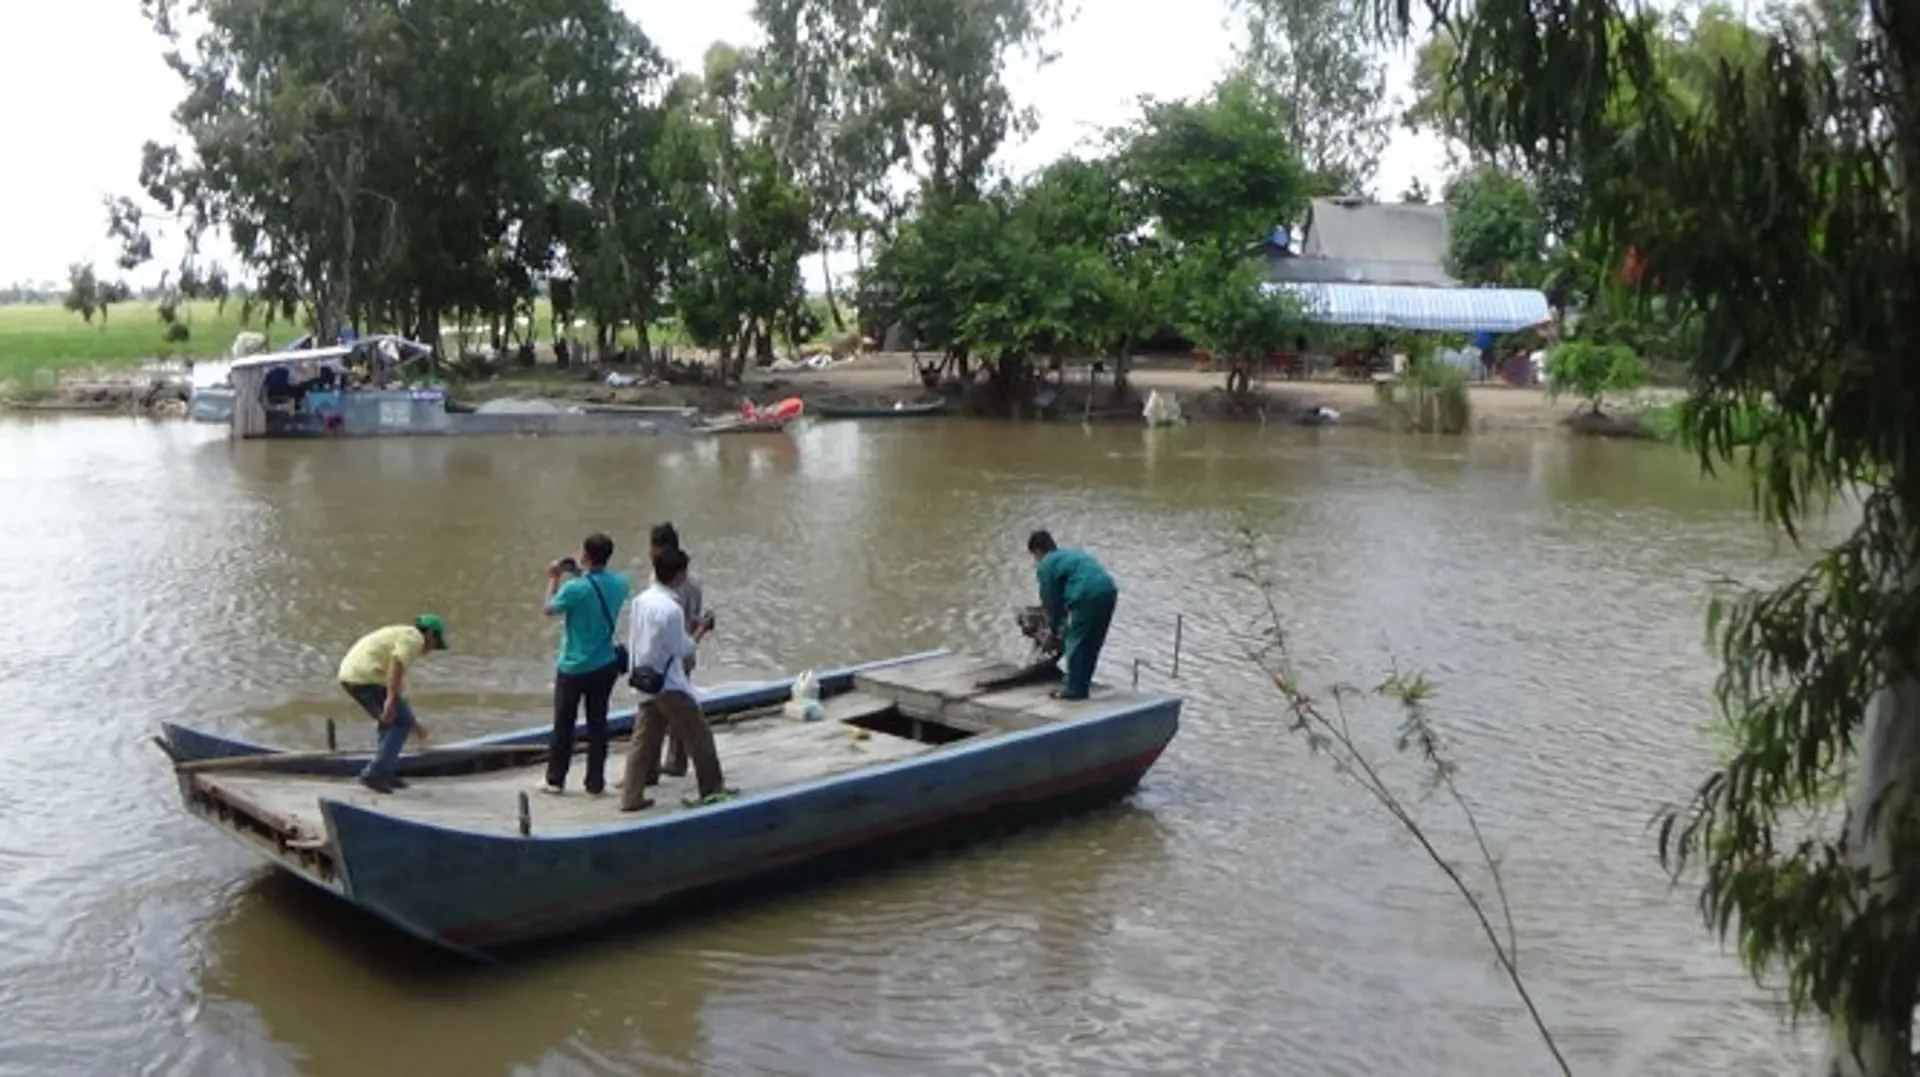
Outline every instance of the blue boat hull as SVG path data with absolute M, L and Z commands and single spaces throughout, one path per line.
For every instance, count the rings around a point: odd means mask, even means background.
M 437 826 L 329 799 L 319 801 L 330 855 L 323 871 L 291 849 L 270 859 L 423 940 L 474 957 L 670 908 L 715 892 L 945 839 L 1115 799 L 1135 787 L 1177 732 L 1181 701 L 1175 696 L 1123 696 L 1084 717 L 946 745 L 940 750 L 694 810 L 651 817 L 611 818 L 605 826 L 550 835 L 513 836 Z M 545 743 L 546 729 L 531 729 L 410 754 L 401 773 L 431 773 L 488 750 Z M 262 753 L 265 749 L 168 726 L 168 751 L 197 759 Z M 791 679 L 709 693 L 704 703 L 715 714 L 778 702 L 790 691 Z M 286 767 L 312 773 L 346 773 L 362 764 L 362 758 L 289 759 Z M 855 672 L 929 657 L 922 655 L 826 673 L 820 677 L 823 696 L 849 689 Z M 631 729 L 631 711 L 615 722 Z

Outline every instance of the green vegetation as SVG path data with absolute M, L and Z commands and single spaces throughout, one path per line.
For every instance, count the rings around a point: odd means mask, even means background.
M 1570 393 L 1586 400 L 1592 413 L 1600 415 L 1604 398 L 1609 394 L 1620 395 L 1630 393 L 1644 386 L 1649 374 L 1649 364 L 1636 350 L 1622 344 L 1597 342 L 1580 337 L 1557 344 L 1549 351 L 1546 366 L 1550 396 L 1557 397 Z
M 84 367 L 125 368 L 158 358 L 226 356 L 234 336 L 247 327 L 237 303 L 224 306 L 205 300 L 184 305 L 177 316 L 190 331 L 186 340 L 169 344 L 153 303 L 129 302 L 113 306 L 111 319 L 96 314 L 90 325 L 76 313 L 56 304 L 0 305 L 0 382 L 34 383 L 52 372 Z
M 1762 517 L 1792 537 L 1843 490 L 1861 505 L 1858 525 L 1785 586 L 1736 591 L 1715 605 L 1709 624 L 1724 664 L 1717 695 L 1730 748 L 1684 807 L 1666 813 L 1659 835 L 1663 863 L 1701 882 L 1699 909 L 1714 932 L 1734 939 L 1755 977 L 1784 985 L 1796 1014 L 1816 1015 L 1829 1033 L 1821 1073 L 1833 1077 L 1900 1077 L 1915 1072 L 1913 1026 L 1920 985 L 1920 670 L 1920 443 L 1913 437 L 1920 373 L 1905 345 L 1920 336 L 1920 129 L 1904 120 L 1920 107 L 1920 58 L 1911 10 L 1805 2 L 1779 5 L 1754 24 L 1712 7 L 1687 20 L 1598 0 L 1431 0 L 1424 6 L 1441 33 L 1422 52 L 1420 118 L 1537 186 L 1554 234 L 1565 242 L 1565 293 L 1587 299 L 1601 320 L 1589 343 L 1624 345 L 1683 369 L 1689 398 L 1668 423 L 1708 469 L 1736 466 L 1750 478 Z M 1412 8 L 1387 2 L 1376 11 L 1407 32 Z M 1832 812 L 1835 787 L 1847 790 L 1843 811 Z
M 229 233 L 246 281 L 246 306 L 317 328 L 324 339 L 348 325 L 438 340 L 447 324 L 481 325 L 495 351 L 514 353 L 544 298 L 562 325 L 582 318 L 596 355 L 652 346 L 666 324 L 721 356 L 728 377 L 773 358 L 781 342 L 859 336 L 910 342 L 1010 388 L 1044 362 L 1091 352 L 1121 356 L 1171 331 L 1227 356 L 1271 351 L 1300 321 L 1289 305 L 1257 292 L 1257 240 L 1298 217 L 1309 195 L 1359 189 L 1373 174 L 1389 118 L 1382 110 L 1383 65 L 1364 48 L 1367 32 L 1334 0 L 1242 1 L 1250 37 L 1237 65 L 1203 101 L 1143 103 L 1137 120 L 1109 133 L 1102 150 L 1014 184 L 1001 177 L 998 151 L 1032 122 L 1005 87 L 1010 65 L 1041 60 L 1043 36 L 1061 19 L 1060 0 L 756 0 L 757 46 L 712 45 L 698 71 L 673 71 L 642 29 L 607 0 L 505 6 L 473 0 L 328 0 L 262 9 L 194 4 L 196 34 L 184 33 L 183 0 L 145 4 L 191 92 L 176 114 L 185 141 L 145 148 L 138 196 L 112 200 L 110 218 L 127 272 L 150 261 L 160 230 L 179 231 L 189 255 L 168 273 L 166 302 L 226 296 L 231 283 L 192 254 L 212 228 Z M 828 274 L 818 308 L 802 292 L 802 263 L 849 251 L 860 269 L 851 287 Z M 509 67 L 475 62 L 497 41 L 534 42 Z
M 1377 382 L 1375 389 L 1376 400 L 1391 420 L 1403 429 L 1422 433 L 1463 434 L 1471 428 L 1471 401 L 1467 375 L 1461 368 L 1424 356 L 1412 360 L 1404 376 L 1396 382 Z

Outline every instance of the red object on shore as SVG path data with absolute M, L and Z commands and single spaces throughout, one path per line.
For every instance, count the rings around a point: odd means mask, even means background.
M 1620 275 L 1621 282 L 1635 287 L 1640 283 L 1645 269 L 1644 258 L 1640 249 L 1636 244 L 1629 247 Z
M 804 402 L 799 396 L 785 398 L 769 408 L 758 408 L 750 401 L 744 401 L 742 407 L 742 418 L 749 421 L 772 423 L 789 421 L 801 415 L 804 409 Z

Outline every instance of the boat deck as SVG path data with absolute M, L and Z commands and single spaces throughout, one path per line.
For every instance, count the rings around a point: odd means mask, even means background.
M 318 801 L 324 797 L 419 822 L 486 833 L 518 834 L 518 794 L 528 792 L 534 834 L 570 831 L 684 811 L 682 799 L 697 794 L 694 776 L 662 776 L 661 784 L 648 792 L 655 805 L 642 813 L 624 814 L 617 807 L 626 743 L 623 737 L 609 751 L 607 796 L 590 797 L 580 789 L 586 758 L 576 753 L 568 773 L 568 792 L 557 797 L 536 792 L 544 780 L 545 762 L 461 776 L 409 778 L 408 787 L 391 794 L 374 794 L 352 779 L 272 773 L 223 773 L 195 778 L 285 820 L 316 838 L 323 833 Z M 861 729 L 833 719 L 863 702 L 848 694 L 827 701 L 835 706 L 824 720 L 804 723 L 777 715 L 715 728 L 715 740 L 727 787 L 742 791 L 764 791 L 917 755 L 937 746 Z
M 824 699 L 825 719 L 804 723 L 778 712 L 715 724 L 714 735 L 727 786 L 744 794 L 764 792 L 938 751 L 941 745 L 1012 732 L 1097 713 L 1130 694 L 1097 687 L 1092 701 L 1051 700 L 1052 678 L 1005 688 L 981 688 L 979 681 L 1017 673 L 1011 664 L 961 655 L 944 655 L 855 674 L 853 690 Z M 536 835 L 573 831 L 685 811 L 682 800 L 696 794 L 694 777 L 666 777 L 649 794 L 655 805 L 641 813 L 620 813 L 615 785 L 622 775 L 624 738 L 610 747 L 607 796 L 589 797 L 580 788 L 585 758 L 577 753 L 568 775 L 569 792 L 560 796 L 543 795 L 544 762 L 443 777 L 413 776 L 405 789 L 384 796 L 365 789 L 353 779 L 264 771 L 208 771 L 191 777 L 203 791 L 297 840 L 318 841 L 325 835 L 318 804 L 323 797 L 425 823 L 485 833 L 517 835 L 519 794 L 529 793 L 532 832 Z

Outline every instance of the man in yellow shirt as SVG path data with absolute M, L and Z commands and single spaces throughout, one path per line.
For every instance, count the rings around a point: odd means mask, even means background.
M 396 775 L 398 761 L 406 741 L 419 725 L 404 696 L 405 676 L 412 665 L 428 651 L 446 649 L 444 621 L 435 614 L 420 614 L 411 625 L 388 626 L 369 633 L 356 642 L 339 665 L 338 677 L 344 689 L 377 723 L 377 753 L 360 775 L 360 782 L 377 793 L 388 793 L 407 784 Z

